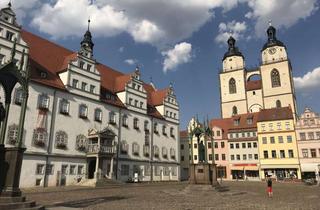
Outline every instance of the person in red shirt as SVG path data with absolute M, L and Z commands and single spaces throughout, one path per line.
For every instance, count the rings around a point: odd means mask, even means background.
M 271 197 L 273 196 L 272 185 L 272 181 L 271 177 L 268 177 L 267 182 L 267 188 L 268 196 Z

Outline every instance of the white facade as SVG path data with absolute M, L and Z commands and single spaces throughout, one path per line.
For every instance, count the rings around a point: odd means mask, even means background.
M 126 181 L 138 173 L 140 181 L 160 181 L 179 180 L 180 173 L 179 162 L 179 108 L 172 86 L 168 89 L 160 104 L 153 106 L 152 102 L 148 100 L 148 94 L 158 95 L 155 89 L 151 92 L 144 89 L 145 83 L 140 80 L 140 74 L 139 69 L 129 75 L 123 89 L 110 93 L 101 91 L 103 77 L 98 69 L 96 61 L 92 57 L 91 35 L 88 30 L 81 44 L 81 48 L 78 53 L 72 53 L 65 57 L 65 68 L 58 72 L 52 72 L 48 69 L 40 72 L 41 81 L 49 80 L 53 73 L 64 87 L 60 88 L 45 82 L 40 82 L 31 75 L 27 108 L 24 128 L 23 143 L 27 150 L 24 155 L 20 183 L 20 187 L 70 185 L 91 178 L 104 177 Z M 2 18 L 6 10 L 12 11 L 10 7 L 1 11 L 0 55 L 3 63 L 8 60 L 13 46 L 13 38 L 6 37 L 6 30 L 14 29 L 17 38 L 16 59 L 20 59 L 23 47 L 27 56 L 29 51 L 27 45 L 22 39 L 20 27 L 13 28 L 13 22 L 9 21 L 15 16 L 9 16 L 9 20 Z M 18 84 L 12 97 L 5 143 L 8 147 L 13 146 L 17 143 L 16 126 L 18 122 L 20 110 Z M 148 109 L 158 110 L 160 106 L 162 110 L 158 115 L 151 114 Z M 116 135 L 112 138 L 107 137 L 103 140 L 104 131 Z M 1 102 L 4 97 L 3 88 L 1 88 Z M 165 110 L 170 110 L 171 115 L 167 116 Z M 86 40 L 89 32 L 90 41 Z

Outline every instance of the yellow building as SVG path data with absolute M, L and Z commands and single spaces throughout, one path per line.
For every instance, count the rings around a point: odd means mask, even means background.
M 257 125 L 258 135 L 258 142 L 260 162 L 260 178 L 265 180 L 265 176 L 270 176 L 278 180 L 287 179 L 301 179 L 301 174 L 298 156 L 297 144 L 294 123 L 294 118 L 292 112 L 291 107 L 284 107 L 282 108 L 263 109 L 259 114 Z

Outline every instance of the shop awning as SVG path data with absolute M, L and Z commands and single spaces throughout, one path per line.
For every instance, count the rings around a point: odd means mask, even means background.
M 309 163 L 311 164 L 301 164 L 301 171 L 304 172 L 314 172 L 318 170 L 319 172 L 320 164 L 313 163 L 315 164 Z
M 261 165 L 261 167 L 260 165 L 261 169 L 294 169 L 292 168 L 296 169 L 299 168 L 299 165 Z

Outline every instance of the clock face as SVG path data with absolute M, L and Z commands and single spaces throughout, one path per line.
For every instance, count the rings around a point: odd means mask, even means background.
M 276 52 L 276 48 L 270 48 L 268 52 L 270 53 L 268 54 L 274 54 Z

